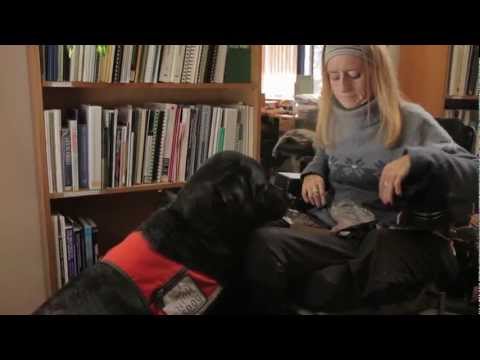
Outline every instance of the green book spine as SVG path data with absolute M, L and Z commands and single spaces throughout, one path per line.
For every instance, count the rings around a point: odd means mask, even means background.
M 224 83 L 247 83 L 251 81 L 251 47 L 248 45 L 228 45 L 225 69 L 224 79 Z
M 224 148 L 224 142 L 225 128 L 221 127 L 218 135 L 218 139 L 217 152 L 222 152 Z

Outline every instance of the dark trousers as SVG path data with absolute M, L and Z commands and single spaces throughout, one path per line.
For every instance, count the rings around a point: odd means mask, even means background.
M 409 290 L 418 288 L 427 283 L 448 278 L 456 271 L 455 259 L 446 241 L 426 231 L 395 231 L 384 229 L 376 229 L 363 233 L 353 233 L 348 237 L 339 237 L 326 230 L 307 227 L 284 228 L 280 227 L 265 227 L 256 231 L 251 239 L 246 259 L 246 275 L 249 288 L 251 310 L 255 313 L 289 313 L 293 303 L 328 304 L 342 304 L 346 306 L 357 306 L 366 301 L 377 304 L 401 301 L 411 294 Z

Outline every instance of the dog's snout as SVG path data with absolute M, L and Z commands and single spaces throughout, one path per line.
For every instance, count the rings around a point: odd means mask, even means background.
M 264 214 L 272 220 L 278 219 L 282 217 L 286 213 L 288 201 L 287 203 L 286 195 L 280 189 L 273 185 L 269 184 L 265 191 L 264 196 L 264 200 L 262 205 Z

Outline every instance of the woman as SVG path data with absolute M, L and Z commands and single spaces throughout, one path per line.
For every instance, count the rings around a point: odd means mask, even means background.
M 342 265 L 347 269 L 353 287 L 352 296 L 357 301 L 375 298 L 378 302 L 402 300 L 402 291 L 394 291 L 402 288 L 406 279 L 414 285 L 423 284 L 441 277 L 445 271 L 445 242 L 407 238 L 398 240 L 399 236 L 388 236 L 388 232 L 374 229 L 360 236 L 343 236 L 342 229 L 373 220 L 378 224 L 390 224 L 396 221 L 398 213 L 397 203 L 409 186 L 425 181 L 446 186 L 469 205 L 473 202 L 474 190 L 478 185 L 478 165 L 474 156 L 455 144 L 446 131 L 421 106 L 402 100 L 386 45 L 325 45 L 322 66 L 324 84 L 320 101 L 317 134 L 321 146 L 315 157 L 302 173 L 302 196 L 305 202 L 315 206 L 319 217 L 333 219 L 333 231 L 274 227 L 263 228 L 257 232 L 252 240 L 247 259 L 247 273 L 255 311 L 277 313 L 286 313 L 292 300 L 291 291 L 315 270 Z

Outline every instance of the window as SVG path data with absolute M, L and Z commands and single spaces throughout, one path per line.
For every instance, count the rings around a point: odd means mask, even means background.
M 313 45 L 313 89 L 315 95 L 320 95 L 320 94 L 322 87 L 322 79 L 321 64 L 324 45 Z
M 309 78 L 309 81 L 313 81 L 313 94 L 320 95 L 322 81 L 321 74 L 321 58 L 323 49 L 323 45 L 263 45 L 263 52 L 262 91 L 267 99 L 293 99 L 295 95 L 295 85 L 298 75 Z
M 293 99 L 294 95 L 294 89 L 297 71 L 297 45 L 263 45 L 263 60 L 262 83 L 262 92 L 267 99 Z

